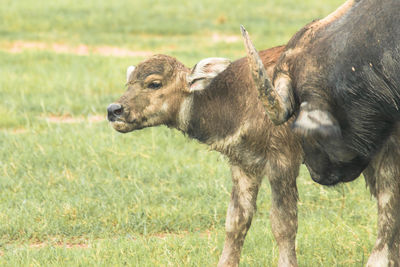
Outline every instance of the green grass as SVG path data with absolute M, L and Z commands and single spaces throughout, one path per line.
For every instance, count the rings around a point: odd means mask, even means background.
M 34 126 L 25 133 L 15 134 L 5 131 L 1 135 L 1 172 L 0 224 L 1 247 L 4 255 L 0 260 L 13 266 L 29 264 L 39 261 L 39 265 L 58 264 L 107 265 L 117 263 L 121 265 L 125 261 L 142 265 L 167 265 L 171 262 L 180 265 L 215 264 L 221 249 L 224 233 L 223 229 L 226 206 L 229 200 L 230 180 L 227 163 L 219 154 L 207 151 L 205 146 L 189 141 L 179 133 L 166 128 L 148 129 L 127 135 L 123 135 L 113 132 L 105 122 L 90 124 L 50 124 L 46 126 Z M 360 265 L 367 257 L 373 243 L 376 216 L 374 203 L 370 198 L 361 179 L 354 183 L 330 189 L 311 183 L 304 169 L 299 180 L 300 199 L 298 249 L 300 266 Z M 242 264 L 250 266 L 276 264 L 277 252 L 268 221 L 269 199 L 269 185 L 264 183 L 258 202 L 259 208 L 245 245 Z M 87 248 L 65 248 L 65 244 L 86 244 Z M 49 246 L 37 247 L 33 245 L 45 242 Z
M 105 122 L 50 123 L 46 118 L 55 115 L 87 118 L 91 115 L 105 115 L 105 107 L 124 92 L 126 66 L 140 62 L 144 58 L 126 57 L 80 56 L 35 50 L 16 54 L 0 51 L 0 238 L 0 266 L 215 266 L 223 245 L 225 216 L 231 185 L 229 167 L 225 158 L 205 146 L 189 140 L 178 132 L 162 127 L 147 129 L 125 135 L 117 133 Z M 234 59 L 245 54 L 241 41 L 232 43 L 209 41 L 213 33 L 239 36 L 238 25 L 242 23 L 247 27 L 259 48 L 285 43 L 295 31 L 315 17 L 322 17 L 339 5 L 341 1 L 252 1 L 194 1 L 183 4 L 179 1 L 39 1 L 14 1 L 2 0 L 0 7 L 0 44 L 17 40 L 96 45 L 110 45 L 174 55 L 190 67 L 204 57 L 222 56 Z M 299 266 L 361 266 L 365 264 L 376 237 L 376 206 L 362 180 L 328 189 L 313 183 L 304 167 L 298 180 L 300 198 L 297 249 Z M 242 253 L 241 266 L 269 266 L 277 264 L 278 252 L 269 224 L 270 193 L 268 182 L 264 181 L 258 200 L 258 209 Z
M 249 1 L 239 0 L 231 1 L 217 0 L 188 1 L 170 0 L 152 0 L 142 1 L 134 0 L 104 1 L 89 0 L 85 1 L 75 0 L 65 0 L 53 1 L 39 0 L 35 1 L 29 0 L 2 0 L 0 8 L 0 33 L 2 39 L 15 40 L 22 40 L 59 41 L 71 43 L 102 44 L 109 44 L 148 50 L 158 49 L 169 52 L 183 49 L 189 53 L 197 50 L 205 44 L 210 44 L 210 33 L 232 34 L 239 35 L 239 24 L 245 25 L 252 35 L 254 40 L 262 47 L 283 44 L 303 25 L 316 18 L 322 17 L 334 10 L 343 1 L 335 0 L 326 1 L 306 0 L 301 1 L 287 0 L 283 1 L 279 0 L 266 1 L 262 0 Z M 243 49 L 240 42 L 235 48 Z M 198 46 L 199 38 L 203 44 Z

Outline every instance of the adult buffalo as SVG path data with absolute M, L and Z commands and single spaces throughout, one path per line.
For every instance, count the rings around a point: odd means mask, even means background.
M 297 117 L 292 127 L 303 137 L 303 146 L 306 164 L 314 181 L 327 185 L 350 181 L 358 177 L 392 132 L 395 124 L 400 118 L 400 0 L 350 0 L 324 19 L 312 22 L 300 30 L 288 43 L 274 70 L 272 82 L 264 75 L 259 83 L 265 87 L 264 103 L 271 120 L 277 124 L 283 123 L 293 114 Z
M 272 80 L 269 80 L 249 39 L 246 31 L 242 29 L 250 59 L 253 79 L 258 86 L 263 103 L 270 118 L 276 125 L 285 122 L 294 114 L 295 120 L 291 127 L 300 135 L 305 156 L 305 162 L 313 180 L 321 184 L 330 185 L 354 180 L 370 164 L 366 171 L 367 175 L 378 178 L 372 184 L 372 192 L 378 199 L 378 237 L 367 266 L 400 266 L 400 160 L 400 154 L 393 142 L 399 142 L 396 133 L 400 116 L 400 0 L 349 0 L 326 18 L 308 24 L 292 37 L 274 68 Z M 384 191 L 377 193 L 374 188 Z

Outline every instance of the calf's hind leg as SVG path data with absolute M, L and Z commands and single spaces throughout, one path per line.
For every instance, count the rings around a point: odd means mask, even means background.
M 400 139 L 400 127 L 398 127 L 381 150 L 375 157 L 364 173 L 366 181 L 370 188 L 372 194 L 377 198 L 378 206 L 378 236 L 372 252 L 367 264 L 368 267 L 400 267 Z
M 262 180 L 262 176 L 255 176 L 246 174 L 239 166 L 231 166 L 233 184 L 230 203 L 228 207 L 226 219 L 226 237 L 223 251 L 219 261 L 218 266 L 238 266 L 240 258 L 241 249 L 242 249 L 245 237 L 251 224 L 252 218 L 256 210 L 256 201 L 259 188 Z

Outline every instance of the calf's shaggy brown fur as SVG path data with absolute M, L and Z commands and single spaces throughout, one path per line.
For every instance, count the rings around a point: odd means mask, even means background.
M 242 247 L 256 209 L 257 194 L 263 177 L 267 176 L 271 186 L 272 202 L 270 216 L 272 230 L 279 248 L 279 266 L 297 266 L 295 247 L 295 241 L 297 230 L 297 204 L 298 196 L 296 180 L 303 159 L 300 140 L 290 131 L 289 123 L 275 127 L 266 114 L 262 104 L 258 99 L 258 92 L 250 78 L 250 73 L 246 58 L 240 59 L 229 65 L 225 59 L 209 59 L 200 62 L 191 70 L 173 58 L 165 55 L 156 55 L 138 65 L 128 76 L 128 88 L 124 95 L 115 103 L 111 104 L 108 109 L 108 117 L 113 127 L 119 132 L 128 132 L 146 127 L 165 125 L 178 129 L 191 138 L 196 139 L 227 156 L 231 165 L 233 185 L 226 218 L 226 236 L 223 251 L 219 261 L 219 266 L 238 266 Z M 394 169 L 391 155 L 398 153 L 396 149 L 391 149 L 395 146 L 400 147 L 395 137 L 387 148 L 371 165 L 366 174 L 371 188 L 377 197 L 384 196 L 380 208 L 380 221 L 387 226 L 392 225 L 394 230 L 399 228 L 384 220 L 387 212 L 391 212 L 398 197 L 398 193 L 380 183 L 379 176 L 391 176 Z M 268 74 L 271 75 L 272 69 L 284 48 L 276 47 L 259 53 Z M 378 246 L 388 245 L 383 240 Z

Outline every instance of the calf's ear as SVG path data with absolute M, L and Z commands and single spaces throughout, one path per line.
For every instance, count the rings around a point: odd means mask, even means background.
M 129 80 L 130 76 L 135 69 L 135 66 L 130 66 L 127 68 L 126 75 L 126 81 L 129 82 Z
M 187 77 L 188 87 L 190 92 L 202 90 L 206 89 L 207 87 L 216 76 L 227 68 L 231 62 L 229 59 L 223 58 L 206 58 L 197 63 L 192 69 L 191 73 Z

